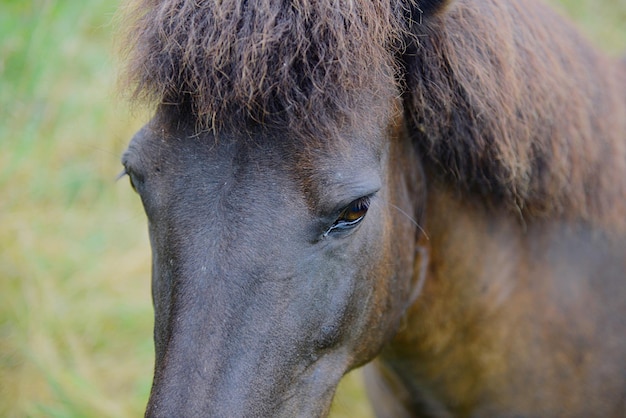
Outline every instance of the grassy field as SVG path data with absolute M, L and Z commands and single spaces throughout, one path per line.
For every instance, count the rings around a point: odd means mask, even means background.
M 140 417 L 149 392 L 153 355 L 151 336 L 152 318 L 149 284 L 150 258 L 145 221 L 140 203 L 125 181 L 116 182 L 120 155 L 134 131 L 148 118 L 145 112 L 132 111 L 115 92 L 116 62 L 112 38 L 117 0 L 49 1 L 0 0 L 0 417 Z M 572 0 L 562 5 L 596 42 L 614 53 L 626 48 L 626 0 Z M 369 413 L 356 376 L 351 376 L 338 397 L 335 416 L 365 417 Z

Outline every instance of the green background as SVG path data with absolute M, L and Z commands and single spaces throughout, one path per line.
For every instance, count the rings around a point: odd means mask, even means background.
M 116 40 L 118 0 L 54 1 L 6 1 L 0 1 L 0 417 L 141 417 L 152 379 L 152 310 L 149 285 L 150 256 L 144 215 L 140 203 L 125 181 L 114 181 L 121 168 L 118 160 L 130 137 L 149 117 L 148 110 L 132 109 L 115 88 L 118 68 Z M 557 6 L 573 17 L 596 44 L 615 55 L 626 48 L 626 0 L 569 0 Z M 370 410 L 361 390 L 358 372 L 345 379 L 334 406 L 333 417 L 367 417 Z

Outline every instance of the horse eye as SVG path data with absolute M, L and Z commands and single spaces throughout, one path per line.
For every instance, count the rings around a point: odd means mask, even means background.
M 357 226 L 364 218 L 370 205 L 371 196 L 367 196 L 355 200 L 348 205 L 340 214 L 333 224 L 324 234 L 324 237 L 331 233 L 348 230 Z
M 132 189 L 138 194 L 137 189 L 133 180 L 133 177 L 129 174 L 128 173 L 129 182 Z
M 128 168 L 124 167 L 124 168 L 121 173 L 117 176 L 117 180 L 121 179 L 122 177 L 126 176 L 129 178 L 129 182 L 132 189 L 137 193 L 138 193 L 135 183 L 133 179 L 133 175 L 129 170 Z

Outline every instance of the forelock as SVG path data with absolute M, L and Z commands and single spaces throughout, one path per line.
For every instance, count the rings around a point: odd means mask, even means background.
M 127 41 L 128 63 L 124 78 L 131 86 L 133 98 L 154 103 L 188 104 L 199 125 L 211 129 L 241 129 L 252 124 L 264 126 L 281 126 L 311 134 L 321 133 L 330 127 L 349 123 L 365 104 L 361 98 L 364 91 L 371 97 L 386 96 L 395 87 L 396 73 L 395 54 L 402 32 L 402 8 L 387 0 L 357 1 L 329 0 L 207 0 L 136 0 L 131 7 Z

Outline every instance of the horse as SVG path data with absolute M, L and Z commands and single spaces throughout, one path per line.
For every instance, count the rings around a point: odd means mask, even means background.
M 128 6 L 126 64 L 122 78 L 131 99 L 155 107 L 154 116 L 132 139 L 121 161 L 146 211 L 152 254 L 155 366 L 146 416 L 282 417 L 327 415 L 338 382 L 348 371 L 363 366 L 367 393 L 378 417 L 625 417 L 626 405 L 626 64 L 597 51 L 567 20 L 538 0 L 369 0 L 365 1 L 303 0 L 139 0 Z

